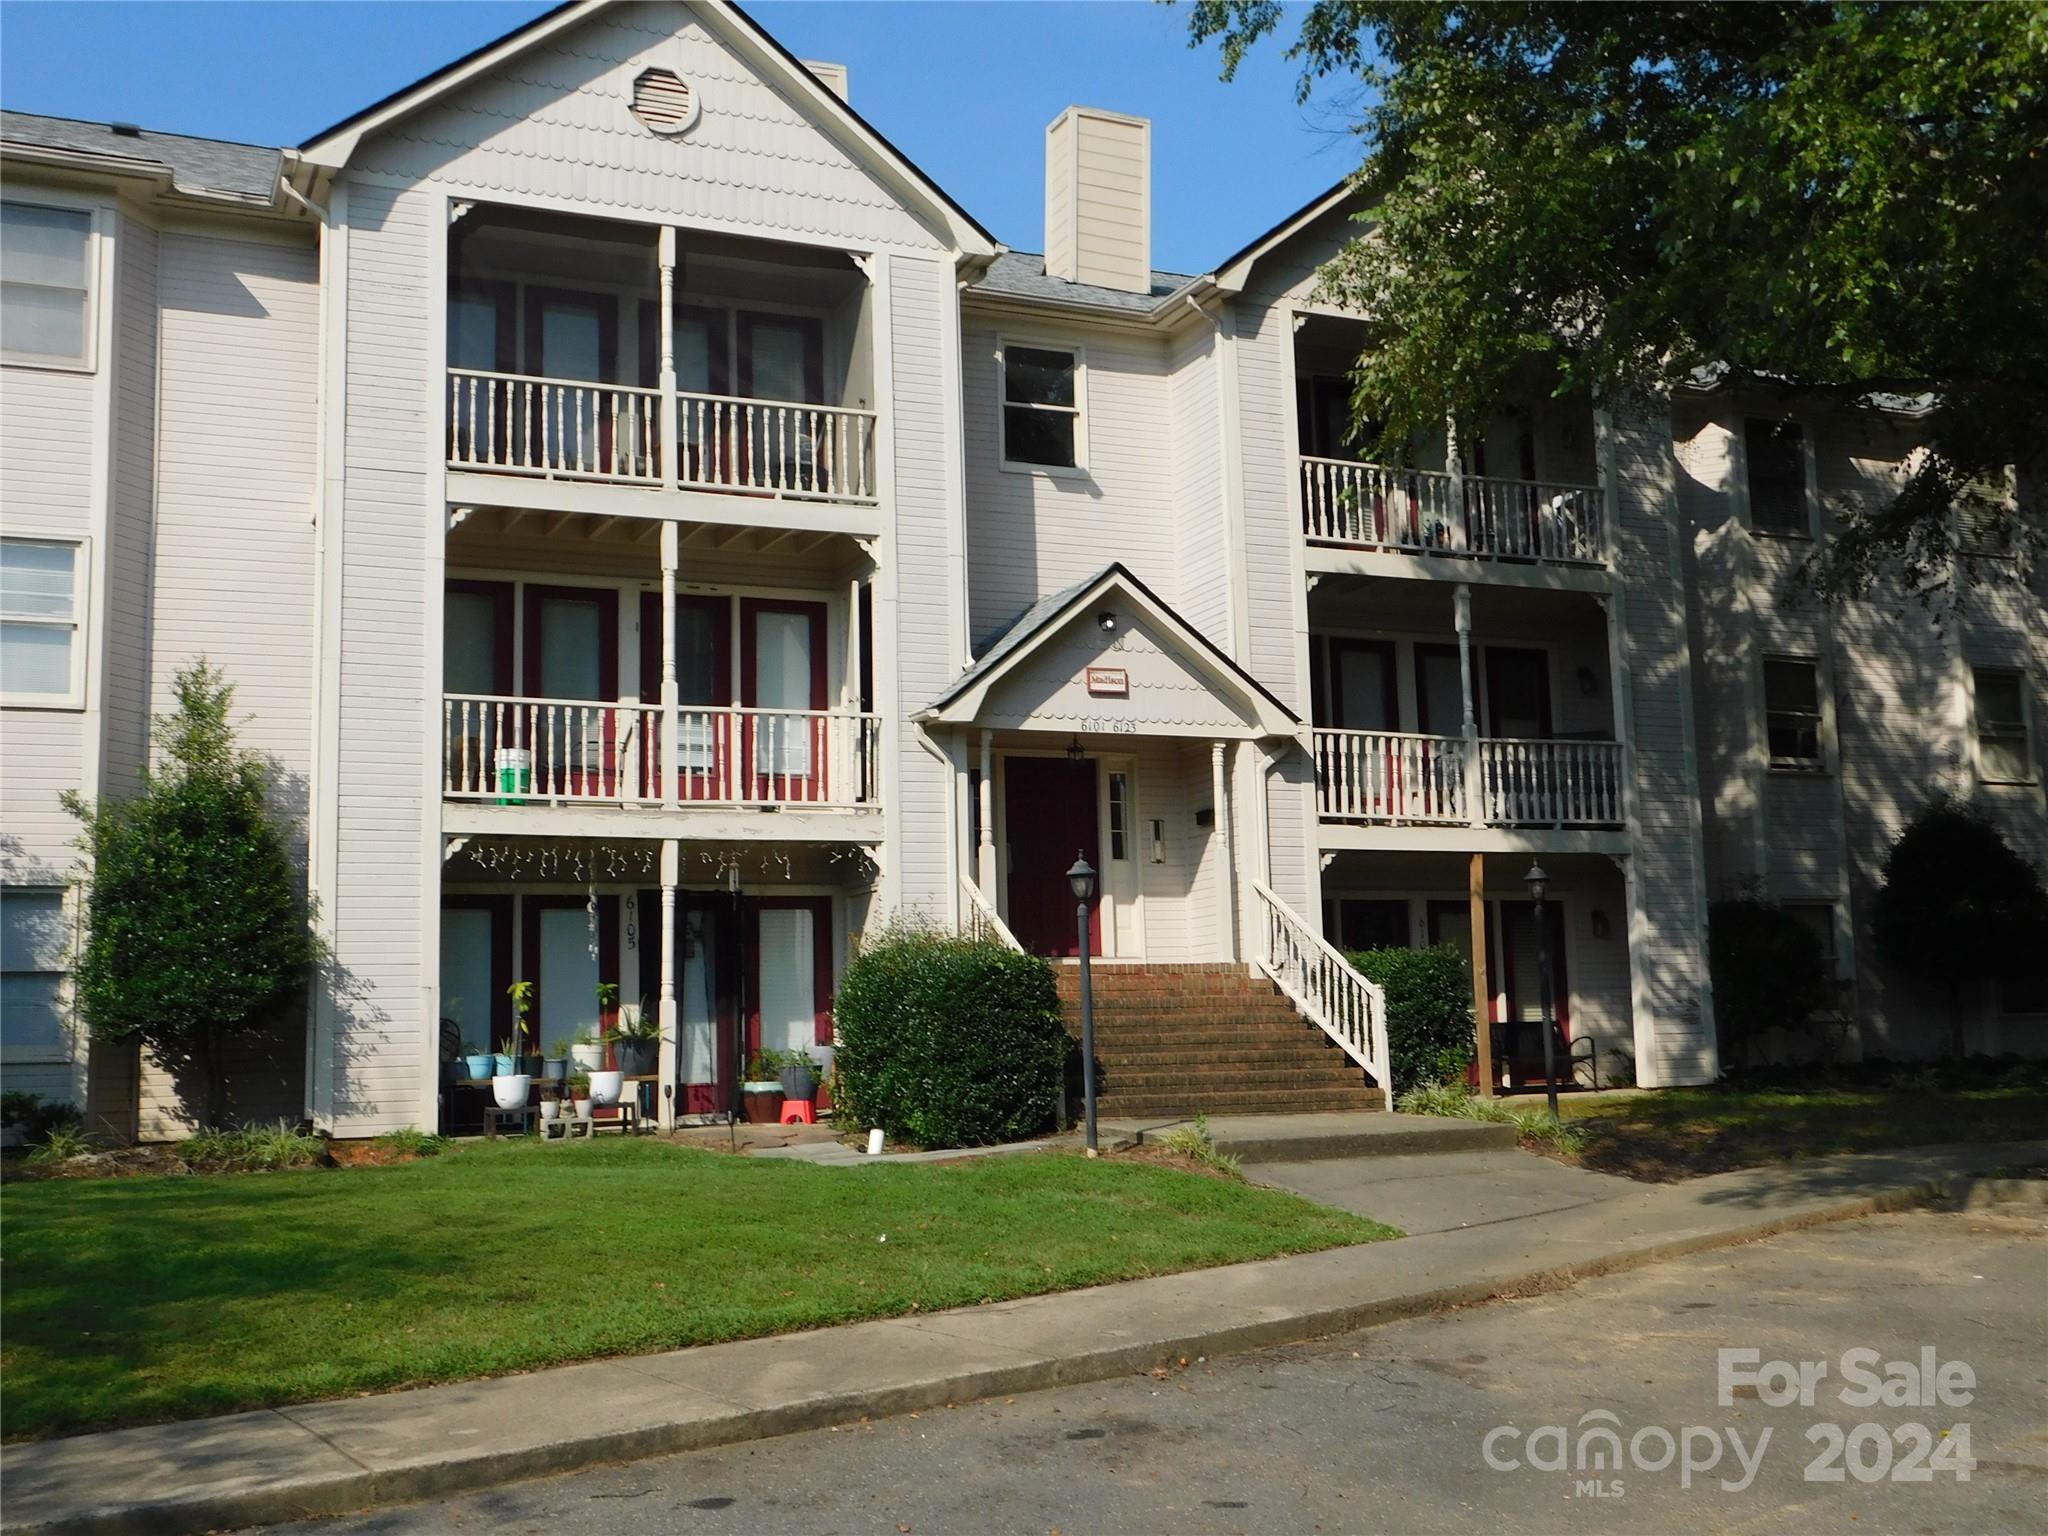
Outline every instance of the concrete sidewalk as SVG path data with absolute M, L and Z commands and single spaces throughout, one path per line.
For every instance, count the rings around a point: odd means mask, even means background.
M 348 1400 L 6 1447 L 0 1454 L 5 1531 L 174 1533 L 284 1520 L 473 1489 L 608 1461 L 741 1441 L 875 1416 L 1116 1376 L 1172 1360 L 1305 1339 L 1531 1289 L 1927 1199 L 1969 1175 L 2043 1160 L 2048 1142 L 1943 1147 L 1810 1161 L 1637 1190 L 1549 1213 L 1385 1242 L 954 1311 Z

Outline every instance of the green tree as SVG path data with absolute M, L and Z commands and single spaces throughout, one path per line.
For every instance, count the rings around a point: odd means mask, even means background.
M 1889 966 L 1941 992 L 1950 1008 L 1953 1054 L 1959 1059 L 1966 1053 L 1960 1005 L 1967 988 L 2013 972 L 2017 961 L 2048 952 L 2048 896 L 2037 868 L 2009 845 L 1992 822 L 1967 805 L 1943 800 L 1927 807 L 1908 825 L 1888 851 L 1872 913 L 1872 933 L 1878 953 Z
M 1739 897 L 1715 902 L 1709 906 L 1708 956 L 1716 1022 L 1722 1040 L 1724 1065 L 1751 1066 L 1751 1050 L 1773 1029 L 1804 1033 L 1812 1028 L 1815 1016 L 1834 1003 L 1833 978 L 1828 975 L 1823 947 L 1814 932 L 1781 907 L 1750 891 Z
M 1376 337 L 1354 372 L 1356 418 L 1377 427 L 1378 457 L 1451 416 L 1479 420 L 1533 372 L 1553 389 L 1610 401 L 1629 389 L 1663 390 L 1711 369 L 1786 399 L 1851 405 L 1886 396 L 1928 399 L 1934 447 L 1890 504 L 1845 513 L 1802 577 L 1825 600 L 1863 593 L 1889 571 L 1922 595 L 1962 596 L 1990 570 L 2032 565 L 2044 538 L 2039 482 L 2048 435 L 2048 36 L 2048 4 L 1930 5 L 1778 0 L 1755 4 L 1454 4 L 1380 0 L 1195 0 L 1193 41 L 1219 40 L 1226 79 L 1257 40 L 1296 20 L 1302 96 L 1323 76 L 1363 82 L 1361 191 L 1374 233 L 1354 238 L 1321 274 L 1326 296 L 1374 320 Z M 1998 556 L 1997 564 L 1955 546 L 1949 508 L 2010 464 L 2021 467 L 2019 505 L 1979 503 L 1972 546 Z
M 239 748 L 230 714 L 234 690 L 205 659 L 175 677 L 176 709 L 155 722 L 163 744 L 161 765 L 146 771 L 133 798 L 89 803 L 73 792 L 65 806 L 83 822 L 87 936 L 74 970 L 77 1005 L 95 1040 L 141 1042 L 177 1080 L 208 1126 L 219 1126 L 225 1111 L 225 1055 L 232 1042 L 273 1032 L 301 1001 L 319 951 L 284 832 L 268 806 L 270 771 L 263 760 Z

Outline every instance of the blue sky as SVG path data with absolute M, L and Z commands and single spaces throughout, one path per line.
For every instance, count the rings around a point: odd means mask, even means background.
M 1020 249 L 1041 249 L 1043 128 L 1065 104 L 1079 102 L 1154 119 L 1154 264 L 1169 270 L 1202 271 L 1352 170 L 1357 157 L 1338 93 L 1325 93 L 1304 110 L 1293 103 L 1294 71 L 1273 42 L 1258 50 L 1231 86 L 1218 82 L 1216 49 L 1187 47 L 1187 8 L 1120 0 L 1031 0 L 1027 3 L 868 3 L 864 0 L 756 0 L 748 9 L 796 55 L 847 63 L 854 102 L 871 121 L 1004 241 Z M 0 5 L 0 103 L 18 110 L 100 120 L 132 120 L 152 129 L 270 144 L 293 144 L 549 8 L 546 4 L 480 0 L 427 3 L 7 3 Z

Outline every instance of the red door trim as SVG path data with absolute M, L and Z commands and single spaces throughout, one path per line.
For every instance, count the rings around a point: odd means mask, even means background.
M 747 1027 L 746 1046 L 749 1059 L 762 1048 L 760 914 L 767 910 L 809 910 L 813 916 L 813 974 L 814 996 L 813 1044 L 827 1046 L 833 1041 L 831 938 L 831 901 L 829 897 L 749 897 L 744 899 L 744 915 Z

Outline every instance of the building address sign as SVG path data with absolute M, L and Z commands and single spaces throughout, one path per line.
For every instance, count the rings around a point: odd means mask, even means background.
M 1085 676 L 1086 689 L 1091 696 L 1104 697 L 1127 697 L 1129 693 L 1128 672 L 1123 668 L 1090 666 L 1086 669 Z

